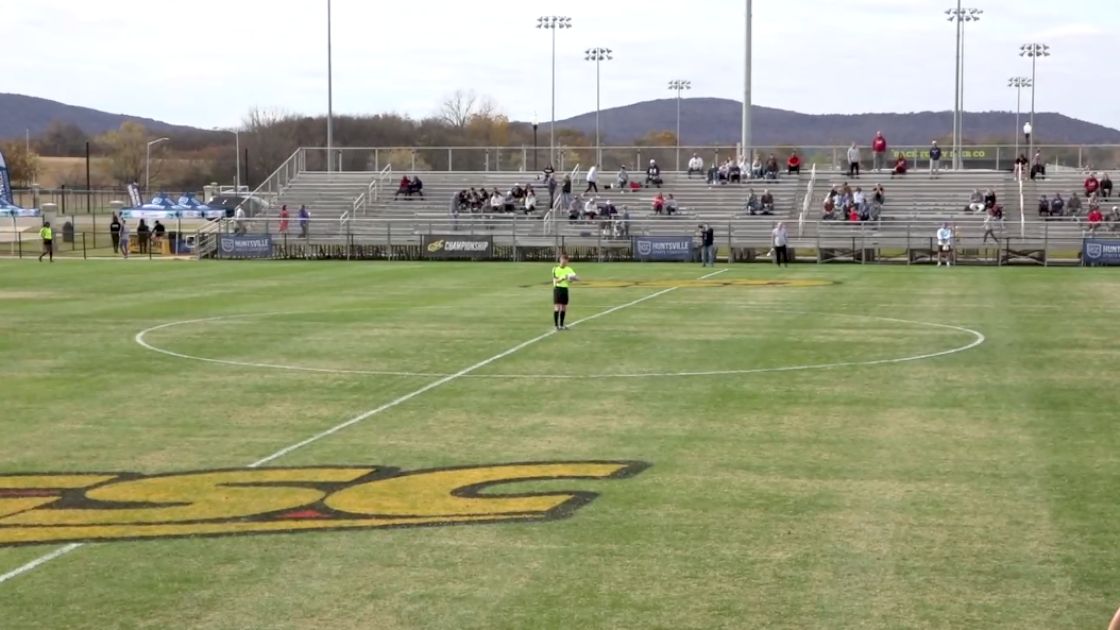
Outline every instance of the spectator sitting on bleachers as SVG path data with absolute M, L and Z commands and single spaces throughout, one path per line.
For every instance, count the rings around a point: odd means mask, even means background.
M 411 182 L 407 175 L 405 175 L 400 179 L 398 190 L 394 196 L 394 201 L 402 194 L 409 198 L 412 193 Z
M 512 213 L 516 211 L 518 205 L 518 201 L 514 195 L 512 190 L 508 190 L 503 197 L 503 211 L 507 213 Z
M 1099 208 L 1094 208 L 1090 210 L 1087 218 L 1088 226 L 1087 230 L 1091 233 L 1096 232 L 1103 220 L 1103 215 Z
M 493 213 L 499 213 L 503 211 L 505 204 L 505 197 L 495 188 L 489 200 L 490 211 Z
M 767 160 L 765 170 L 765 179 L 775 180 L 778 179 L 779 173 L 779 167 L 777 159 L 774 154 L 771 154 Z
M 861 220 L 858 212 L 854 206 L 849 206 L 847 210 L 847 220 L 850 222 L 857 223 Z
M 1071 194 L 1071 195 L 1066 205 L 1066 209 L 1069 216 L 1076 217 L 1080 215 L 1082 208 L 1081 200 L 1076 191 Z
M 728 183 L 742 183 L 742 167 L 736 162 L 731 161 L 729 165 L 728 176 Z
M 630 181 L 629 174 L 625 165 L 621 165 L 616 177 L 616 187 L 623 192 L 628 188 Z
M 704 161 L 698 154 L 694 153 L 692 157 L 689 161 L 687 174 L 689 179 L 691 179 L 693 174 L 704 175 Z
M 974 189 L 970 195 L 968 203 L 966 206 L 965 210 L 977 213 L 984 211 L 985 207 L 984 195 L 978 189 Z
M 409 197 L 413 194 L 417 194 L 422 199 L 424 199 L 423 190 L 423 183 L 419 176 L 412 177 L 409 187 Z
M 532 187 L 529 187 L 523 200 L 523 210 L 526 215 L 530 214 L 536 210 L 536 196 Z
M 679 211 L 679 206 L 672 193 L 670 193 L 666 201 L 664 206 L 666 215 L 671 216 Z
M 1025 172 L 1026 173 L 1029 166 L 1029 160 L 1025 154 L 1021 153 L 1014 162 L 1013 172 L 1015 176 L 1016 180 L 1020 180 Z
M 728 159 L 721 165 L 718 171 L 718 179 L 719 183 L 723 184 L 728 182 L 730 177 L 730 169 L 732 161 Z
M 872 203 L 881 206 L 885 205 L 885 190 L 881 184 L 882 183 L 877 183 L 873 189 L 872 194 Z
M 895 164 L 891 174 L 892 179 L 898 176 L 902 176 L 906 174 L 908 169 L 908 163 L 904 154 L 900 153 L 897 156 Z
M 753 179 L 761 179 L 764 175 L 764 166 L 762 162 L 760 154 L 756 154 L 751 164 L 751 172 L 750 177 Z
M 594 221 L 598 215 L 598 207 L 596 198 L 592 196 L 587 198 L 584 202 L 582 212 L 582 219 L 589 221 Z
M 800 173 L 801 160 L 796 151 L 793 151 L 787 161 L 787 166 L 788 174 Z
M 852 202 L 862 217 L 869 217 L 870 213 L 870 204 L 867 202 L 866 197 L 862 190 L 862 188 L 857 186 L 853 191 Z
M 988 189 L 985 193 L 983 200 L 984 202 L 984 209 L 989 210 L 997 205 L 997 195 L 993 189 Z
M 706 183 L 710 186 L 715 185 L 719 183 L 719 169 L 713 161 L 713 164 L 709 167 L 707 172 Z
M 555 170 L 552 164 L 548 164 L 543 170 L 543 178 L 546 183 L 554 179 Z
M 1050 207 L 1049 199 L 1044 193 L 1040 198 L 1038 205 L 1038 213 L 1040 217 L 1049 217 Z
M 450 213 L 453 218 L 457 218 L 460 213 L 466 209 L 467 205 L 465 202 L 466 196 L 466 190 L 453 194 L 450 204 Z
M 763 193 L 760 200 L 761 206 L 760 215 L 773 215 L 775 207 L 775 202 L 773 196 L 767 188 Z
M 522 200 L 525 195 L 525 189 L 522 188 L 520 184 L 515 184 L 510 192 L 514 199 L 518 201 Z
M 660 215 L 663 214 L 665 206 L 665 200 L 663 194 L 659 191 L 653 199 L 651 205 L 653 210 L 656 215 Z
M 1092 197 L 1100 188 L 1100 183 L 1094 174 L 1090 173 L 1084 182 L 1084 188 L 1086 197 Z
M 1060 217 L 1064 216 L 1065 206 L 1065 202 L 1060 193 L 1055 193 L 1055 195 L 1050 202 L 1050 217 Z
M 1100 189 L 1099 194 L 1105 201 L 1110 200 L 1113 189 L 1113 184 L 1107 172 L 1103 172 L 1099 181 Z
M 661 175 L 661 170 L 655 159 L 651 159 L 648 167 L 646 170 L 646 175 L 645 186 L 653 185 L 660 188 L 663 182 Z
M 836 212 L 835 196 L 831 195 L 826 196 L 823 206 L 823 211 L 821 219 L 826 221 L 831 220 L 835 220 L 838 218 Z

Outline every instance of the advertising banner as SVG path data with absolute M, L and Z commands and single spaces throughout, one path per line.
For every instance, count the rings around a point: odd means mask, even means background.
M 671 261 L 689 262 L 693 258 L 693 236 L 639 236 L 633 238 L 633 255 L 635 260 L 656 262 Z
M 492 236 L 470 235 L 451 235 L 429 234 L 422 237 L 423 255 L 430 259 L 463 259 L 480 260 L 492 258 L 493 250 L 493 240 Z
M 2 153 L 0 153 L 0 206 L 9 205 L 14 205 L 14 201 L 11 189 L 10 176 L 7 166 Z
M 218 237 L 217 257 L 225 259 L 266 259 L 272 257 L 272 237 L 268 235 L 252 235 L 236 236 L 223 234 Z
M 1113 266 L 1120 265 L 1120 240 L 1096 239 L 1085 239 L 1083 250 L 1083 264 L 1090 266 Z

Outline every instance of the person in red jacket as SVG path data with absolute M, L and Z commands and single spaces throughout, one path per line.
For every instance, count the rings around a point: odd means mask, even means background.
M 1090 174 L 1084 182 L 1085 196 L 1090 198 L 1100 189 L 1100 183 L 1094 174 Z
M 1088 224 L 1088 232 L 1096 232 L 1103 220 L 1103 215 L 1098 207 L 1093 207 L 1090 211 L 1087 218 Z
M 888 147 L 887 142 L 882 132 L 878 130 L 872 142 L 873 162 L 873 169 L 877 172 L 881 172 L 885 164 L 885 157 Z
M 800 173 L 801 160 L 795 150 L 790 156 L 787 161 L 787 169 L 789 174 Z
M 896 176 L 901 176 L 906 174 L 908 169 L 908 163 L 904 154 L 900 152 L 896 159 L 895 165 L 892 171 L 891 176 L 892 180 Z

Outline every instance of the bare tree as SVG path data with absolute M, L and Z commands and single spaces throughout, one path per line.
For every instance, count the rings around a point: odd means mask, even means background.
M 477 113 L 478 97 L 472 90 L 459 89 L 445 99 L 440 108 L 437 117 L 450 126 L 459 129 L 464 129 L 471 119 Z
M 141 181 L 145 172 L 147 142 L 150 136 L 144 126 L 132 121 L 123 123 L 118 130 L 105 133 L 99 141 L 109 153 L 110 173 L 113 178 L 124 185 Z M 153 180 L 158 180 L 159 161 L 154 159 L 151 172 Z M 154 154 L 158 156 L 163 144 L 152 149 Z

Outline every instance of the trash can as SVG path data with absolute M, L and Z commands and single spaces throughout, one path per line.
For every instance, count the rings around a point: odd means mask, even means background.
M 75 231 L 73 223 L 68 220 L 63 226 L 62 230 L 63 242 L 66 243 L 74 243 L 75 239 Z

